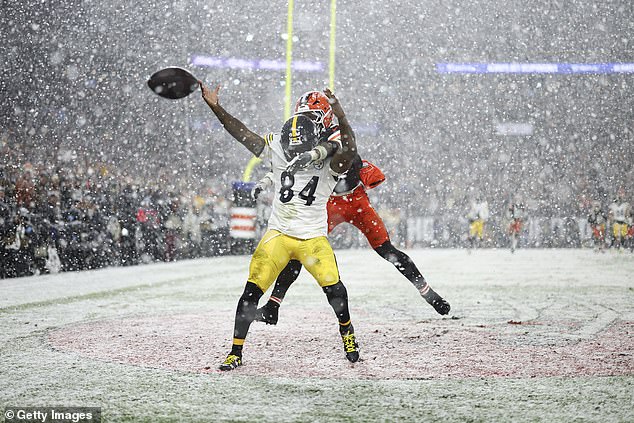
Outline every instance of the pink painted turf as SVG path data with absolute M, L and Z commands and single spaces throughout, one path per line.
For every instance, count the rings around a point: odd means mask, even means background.
M 562 321 L 500 322 L 489 325 L 467 325 L 459 319 L 440 319 L 420 321 L 402 320 L 387 320 L 379 323 L 361 319 L 355 324 L 362 360 L 353 365 L 345 359 L 334 316 L 320 311 L 302 310 L 302 314 L 293 320 L 288 313 L 280 317 L 280 323 L 275 327 L 253 322 L 244 350 L 244 365 L 231 374 L 285 377 L 308 377 L 342 379 L 418 379 L 503 377 L 522 378 L 562 376 L 613 376 L 634 374 L 634 322 L 617 320 L 594 334 L 580 336 L 574 323 Z M 231 312 L 208 313 L 147 317 L 140 317 L 83 323 L 54 330 L 49 333 L 48 340 L 54 350 L 117 363 L 190 372 L 217 372 L 217 367 L 224 359 L 230 348 L 233 320 Z

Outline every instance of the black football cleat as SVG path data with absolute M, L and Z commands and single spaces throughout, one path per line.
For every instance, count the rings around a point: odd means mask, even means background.
M 236 355 L 232 354 L 229 354 L 223 363 L 219 366 L 219 370 L 224 371 L 228 371 L 233 370 L 242 365 L 242 361 L 241 356 Z
M 354 333 L 352 327 L 346 333 L 342 335 L 342 339 L 345 353 L 346 353 L 346 357 L 350 362 L 354 363 L 358 361 L 360 356 L 359 355 L 359 347 Z
M 268 301 L 264 306 L 256 310 L 256 315 L 254 320 L 259 322 L 263 322 L 269 325 L 276 325 L 278 321 L 279 306 L 272 305 Z
M 449 303 L 435 292 L 433 289 L 429 289 L 429 291 L 422 297 L 441 315 L 447 315 L 451 308 Z
M 440 297 L 438 299 L 434 300 L 431 304 L 434 309 L 441 315 L 447 315 L 449 312 L 451 308 L 449 303 L 444 299 Z

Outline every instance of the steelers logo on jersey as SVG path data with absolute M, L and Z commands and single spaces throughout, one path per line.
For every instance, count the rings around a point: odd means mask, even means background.
M 324 162 L 323 160 L 320 160 L 313 162 L 313 165 L 315 169 L 320 170 L 324 167 Z

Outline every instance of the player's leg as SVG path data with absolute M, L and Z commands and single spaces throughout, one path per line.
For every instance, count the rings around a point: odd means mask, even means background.
M 594 244 L 594 251 L 597 252 L 601 250 L 602 237 L 601 234 L 601 229 L 599 225 L 592 225 L 592 230 L 593 236 L 592 236 Z
M 471 249 L 475 248 L 476 244 L 476 235 L 477 231 L 476 226 L 476 221 L 473 221 L 469 223 L 469 234 L 468 238 L 469 246 Z
M 374 249 L 382 257 L 394 265 L 416 288 L 420 294 L 439 314 L 444 315 L 448 314 L 450 310 L 450 304 L 436 292 L 432 289 L 409 256 L 400 250 L 397 250 L 389 240 Z
M 365 198 L 360 198 L 351 205 L 351 209 L 354 214 L 349 216 L 349 221 L 365 235 L 372 248 L 383 258 L 395 266 L 398 271 L 410 281 L 428 303 L 433 306 L 438 313 L 443 315 L 448 313 L 450 309 L 450 305 L 431 288 L 410 257 L 403 252 L 395 248 L 391 242 L 386 228 L 384 223 L 369 202 L 366 194 Z
M 521 225 L 519 221 L 517 220 L 513 220 L 510 227 L 511 247 L 511 252 L 514 253 L 518 245 L 519 235 L 519 234 L 521 230 Z
M 339 331 L 342 338 L 346 358 L 351 362 L 355 362 L 359 360 L 359 348 L 351 321 L 349 310 L 347 290 L 344 284 L 340 280 L 336 284 L 328 286 L 322 288 L 326 296 L 328 301 L 336 315 L 339 322 Z
M 620 223 L 618 227 L 618 243 L 619 249 L 622 249 L 624 245 L 625 239 L 625 233 L 624 228 L 625 230 L 625 225 L 621 223 Z
M 475 241 L 478 248 L 480 247 L 483 241 L 484 223 L 484 221 L 480 219 L 476 221 L 476 236 Z
M 627 248 L 627 242 L 628 226 L 625 222 L 621 224 L 620 233 L 620 238 L 621 248 Z
M 617 249 L 619 249 L 621 245 L 620 232 L 620 224 L 616 222 L 614 223 L 613 224 L 612 230 L 613 238 L 613 247 Z
M 243 293 L 238 302 L 235 315 L 234 331 L 231 350 L 224 362 L 220 365 L 219 369 L 225 371 L 234 369 L 242 364 L 242 350 L 251 322 L 254 320 L 258 302 L 263 292 L 257 285 L 251 282 L 247 282 Z
M 297 278 L 302 268 L 301 262 L 292 259 L 279 275 L 276 281 L 272 292 L 266 304 L 257 310 L 255 320 L 261 322 L 272 325 L 276 325 L 278 320 L 279 308 L 288 290 L 292 284 Z
M 260 241 L 252 256 L 249 271 L 249 276 L 242 295 L 239 300 L 236 309 L 232 347 L 231 351 L 219 369 L 225 371 L 234 369 L 242 364 L 242 349 L 251 324 L 254 320 L 259 300 L 263 294 L 267 290 L 291 258 L 285 242 L 288 238 L 276 231 L 267 231 Z
M 302 242 L 302 250 L 299 257 L 305 267 L 317 281 L 322 288 L 336 316 L 339 323 L 339 331 L 341 336 L 346 357 L 350 362 L 355 362 L 359 360 L 359 349 L 351 319 L 349 310 L 347 289 L 344 284 L 340 281 L 338 269 L 333 250 L 325 237 L 320 237 Z

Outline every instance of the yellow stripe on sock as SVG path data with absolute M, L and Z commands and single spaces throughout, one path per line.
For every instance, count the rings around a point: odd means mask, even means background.
M 351 324 L 351 320 L 346 321 L 348 322 L 343 323 L 339 322 L 340 326 L 347 326 Z
M 233 338 L 233 345 L 243 346 L 245 341 L 245 339 Z

